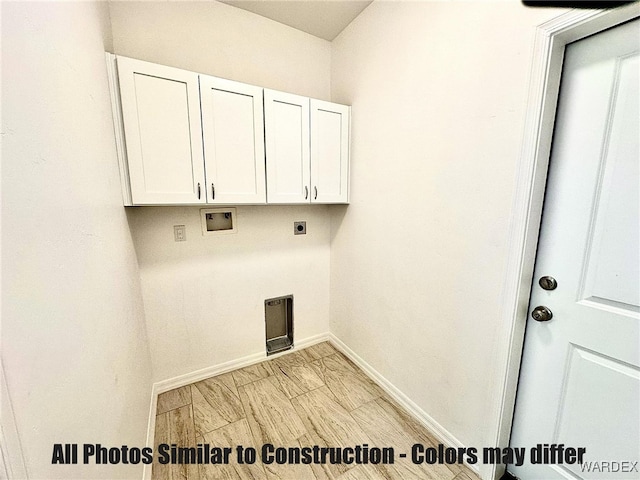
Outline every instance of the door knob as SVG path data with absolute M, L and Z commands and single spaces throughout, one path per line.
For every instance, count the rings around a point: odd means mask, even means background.
M 545 290 L 555 290 L 557 287 L 557 282 L 553 277 L 549 276 L 544 276 L 539 279 L 539 286 Z
M 549 308 L 545 306 L 538 306 L 533 309 L 531 314 L 532 318 L 537 321 L 541 322 L 545 322 L 550 320 L 553 318 L 553 314 Z

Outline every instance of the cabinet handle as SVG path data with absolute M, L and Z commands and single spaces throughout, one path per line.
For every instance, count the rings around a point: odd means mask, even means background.
M 202 198 L 201 197 L 201 184 L 199 183 L 197 184 L 198 192 L 198 199 Z
M 308 188 L 309 187 L 305 186 L 305 200 L 308 199 Z
M 212 192 L 212 200 L 215 200 L 215 190 L 214 183 L 211 184 Z
M 314 200 L 317 199 L 318 193 L 317 186 L 314 186 L 314 191 L 315 195 L 314 196 Z

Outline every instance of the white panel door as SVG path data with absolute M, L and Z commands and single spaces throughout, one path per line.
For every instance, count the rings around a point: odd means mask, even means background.
M 310 104 L 311 112 L 311 132 L 310 136 L 311 146 L 311 180 L 312 192 L 311 201 L 319 203 L 348 203 L 349 145 L 349 121 L 350 107 L 333 103 L 312 99 Z
M 204 185 L 204 170 L 200 118 L 200 109 L 197 74 L 173 68 L 118 56 L 117 61 L 125 136 L 133 203 L 137 205 L 152 204 L 188 204 L 205 202 Z
M 509 466 L 509 470 L 521 479 L 588 478 L 637 479 L 640 450 L 640 269 L 640 197 L 640 117 L 639 76 L 640 24 L 637 20 L 571 44 L 566 50 L 561 89 L 529 312 L 540 306 L 547 306 L 554 316 L 548 321 L 528 320 L 511 442 L 512 447 L 534 447 L 538 444 L 563 444 L 567 447 L 586 448 L 583 463 Z M 538 279 L 547 275 L 556 278 L 557 289 L 544 290 Z
M 265 135 L 267 179 L 267 203 L 310 203 L 310 157 L 309 134 L 309 98 L 271 90 L 264 90 Z
M 208 203 L 258 204 L 266 202 L 263 110 L 263 101 L 262 88 L 213 77 L 200 75 L 200 84 L 203 134 Z

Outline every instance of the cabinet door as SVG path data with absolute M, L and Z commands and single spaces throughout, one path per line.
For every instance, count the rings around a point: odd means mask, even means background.
M 133 203 L 138 205 L 151 204 L 188 204 L 205 202 L 204 164 L 203 159 L 200 118 L 200 109 L 197 74 L 182 70 L 118 56 L 118 70 L 127 155 Z
M 265 185 L 265 168 L 262 88 L 208 76 L 200 75 L 200 85 L 205 165 L 207 188 L 207 203 L 255 204 L 266 202 Z
M 265 89 L 265 127 L 267 178 L 267 197 L 268 203 L 310 203 L 310 198 L 309 105 L 309 98 Z
M 315 203 L 348 203 L 349 147 L 350 107 L 342 105 L 311 99 L 311 178 L 312 192 L 311 201 Z

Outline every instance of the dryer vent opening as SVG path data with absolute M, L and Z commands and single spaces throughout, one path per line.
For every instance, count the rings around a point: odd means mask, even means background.
M 287 296 L 279 297 L 265 300 L 265 319 L 266 341 L 266 349 L 267 355 L 269 355 L 289 349 L 293 347 L 293 294 Z

